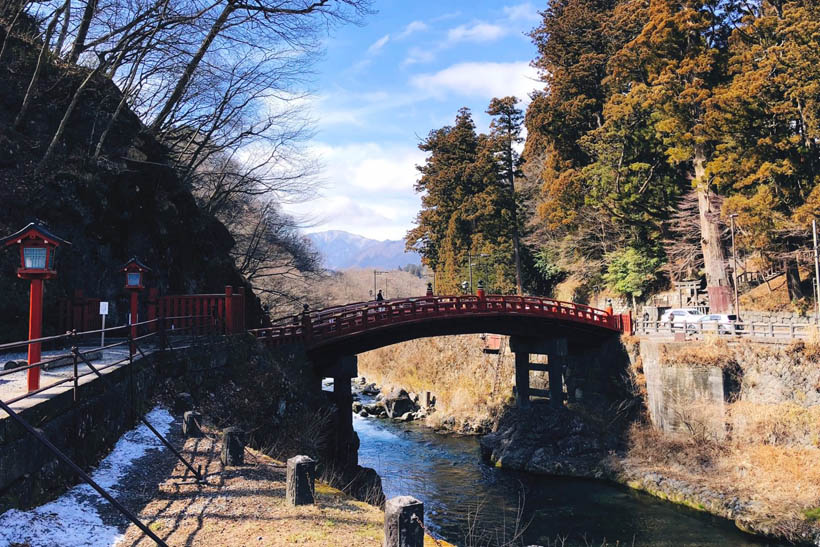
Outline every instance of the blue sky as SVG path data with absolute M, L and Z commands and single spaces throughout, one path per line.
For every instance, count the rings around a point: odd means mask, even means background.
M 361 26 L 348 25 L 334 30 L 326 42 L 326 54 L 316 66 L 315 92 L 309 104 L 311 116 L 317 121 L 316 134 L 308 148 L 322 164 L 321 185 L 315 198 L 305 203 L 286 205 L 286 210 L 311 226 L 305 231 L 344 230 L 376 239 L 400 239 L 412 225 L 421 201 L 412 188 L 418 174 L 414 166 L 424 162 L 424 155 L 416 146 L 431 130 L 452 123 L 460 106 L 470 107 L 480 131 L 486 131 L 489 121 L 484 111 L 494 96 L 515 95 L 528 103 L 527 93 L 541 87 L 530 64 L 536 51 L 526 33 L 539 23 L 538 11 L 546 7 L 537 2 L 376 0 L 373 7 L 379 12 L 366 18 Z

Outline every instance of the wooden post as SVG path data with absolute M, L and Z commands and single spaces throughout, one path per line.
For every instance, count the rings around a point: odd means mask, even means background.
M 43 280 L 38 278 L 32 278 L 30 284 L 29 338 L 29 340 L 42 338 L 42 310 L 43 288 Z M 28 391 L 34 391 L 40 388 L 40 366 L 27 369 L 27 383 Z M 28 345 L 28 366 L 41 361 L 41 344 L 38 342 Z
M 245 332 L 245 287 L 243 286 L 238 289 L 239 296 L 237 309 L 233 311 L 236 315 L 238 320 L 237 331 L 240 332 Z
M 315 461 L 307 456 L 301 455 L 287 459 L 286 485 L 286 495 L 287 503 L 293 506 L 314 504 L 315 466 Z
M 423 524 L 424 514 L 424 507 L 422 502 L 410 496 L 398 496 L 387 501 L 385 505 L 385 520 L 384 524 L 385 540 L 384 547 L 424 547 L 424 528 Z
M 148 292 L 147 311 L 147 320 L 150 321 L 157 319 L 158 290 L 157 288 L 150 288 Z M 156 322 L 149 324 L 149 332 L 157 332 L 157 326 Z
M 225 286 L 225 315 L 224 319 L 225 323 L 225 334 L 231 334 L 233 327 L 233 305 L 232 300 L 233 290 L 232 286 Z
M 130 331 L 131 342 L 130 347 L 130 353 L 132 357 L 136 352 L 136 346 L 134 341 L 137 337 L 137 327 L 135 326 L 138 321 L 138 291 L 134 290 L 131 290 L 130 301 L 130 312 L 131 316 L 130 321 L 131 326 Z

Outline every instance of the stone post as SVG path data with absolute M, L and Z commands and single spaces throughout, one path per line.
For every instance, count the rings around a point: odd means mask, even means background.
M 184 413 L 182 429 L 183 429 L 183 433 L 186 438 L 190 437 L 199 438 L 203 436 L 202 432 L 199 425 L 201 422 L 202 417 L 200 413 L 195 411 L 188 411 Z
M 307 456 L 301 455 L 287 459 L 287 471 L 286 498 L 289 505 L 297 506 L 300 505 L 309 505 L 314 504 L 315 461 Z
M 238 428 L 234 427 L 230 427 L 223 430 L 223 440 L 221 456 L 221 461 L 223 465 L 227 466 L 244 465 L 244 451 L 245 445 L 243 432 Z
M 385 538 L 385 547 L 423 547 L 424 541 L 423 512 L 423 503 L 410 496 L 398 496 L 387 501 L 385 505 L 385 522 L 384 526 Z

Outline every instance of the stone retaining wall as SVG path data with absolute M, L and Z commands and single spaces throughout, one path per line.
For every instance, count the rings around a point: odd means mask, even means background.
M 96 463 L 113 445 L 149 408 L 150 401 L 167 378 L 182 378 L 191 388 L 221 382 L 230 374 L 231 366 L 246 355 L 249 343 L 240 339 L 222 340 L 208 347 L 186 348 L 151 354 L 134 361 L 133 365 L 108 372 L 105 377 L 117 387 L 117 391 L 105 389 L 101 379 L 97 378 L 79 386 L 77 403 L 72 390 L 56 394 L 20 412 L 21 416 L 84 469 Z M 0 410 L 0 513 L 12 507 L 24 509 L 45 502 L 69 484 L 76 482 L 76 477 L 51 452 L 7 415 Z

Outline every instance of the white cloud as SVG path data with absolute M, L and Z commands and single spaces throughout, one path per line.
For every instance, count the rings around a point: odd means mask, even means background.
M 505 6 L 503 9 L 505 15 L 510 21 L 514 21 L 537 22 L 541 20 L 541 16 L 539 15 L 538 11 L 532 3 L 529 2 L 511 6 Z
M 368 54 L 375 54 L 380 50 L 387 44 L 390 39 L 390 35 L 387 34 L 372 44 L 368 49 Z
M 527 61 L 506 63 L 478 62 L 459 63 L 432 74 L 421 74 L 410 79 L 413 86 L 438 98 L 443 98 L 449 94 L 486 98 L 498 97 L 513 95 L 528 103 L 528 93 L 543 86 L 537 79 L 537 72 Z
M 407 55 L 402 64 L 406 66 L 408 65 L 432 62 L 435 59 L 436 53 L 432 48 L 411 47 L 408 51 Z
M 422 21 L 416 20 L 409 23 L 401 33 L 397 37 L 397 39 L 402 39 L 407 37 L 417 32 L 421 32 L 425 31 L 429 28 L 427 24 Z
M 384 145 L 372 141 L 340 145 L 315 142 L 310 151 L 319 158 L 326 167 L 323 174 L 324 190 L 318 198 L 307 203 L 289 205 L 285 207 L 287 211 L 317 230 L 339 229 L 377 239 L 397 239 L 403 237 L 419 209 L 419 199 L 413 188 L 418 174 L 415 166 L 424 162 L 425 154 L 415 147 L 403 145 Z
M 476 22 L 468 25 L 461 25 L 449 30 L 447 36 L 449 43 L 468 42 L 489 42 L 494 41 L 502 37 L 508 33 L 508 29 L 502 26 L 483 22 Z

